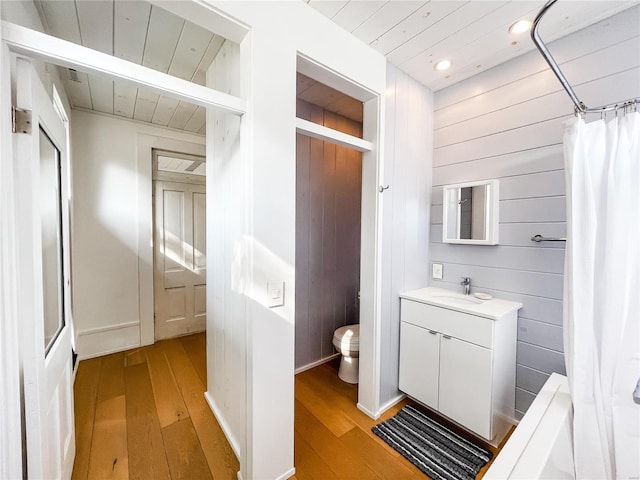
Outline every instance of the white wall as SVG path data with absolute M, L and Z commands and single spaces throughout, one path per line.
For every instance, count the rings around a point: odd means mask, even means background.
M 383 193 L 382 301 L 381 370 L 379 401 L 380 411 L 398 399 L 398 376 L 400 309 L 399 294 L 405 291 L 423 287 L 428 284 L 429 204 L 431 186 L 433 137 L 433 93 L 418 82 L 387 63 L 387 84 L 385 130 L 385 158 L 383 183 L 391 187 Z
M 572 116 L 573 104 L 538 52 L 531 52 L 439 92 L 435 96 L 435 140 L 432 202 L 431 261 L 444 264 L 444 281 L 431 280 L 431 284 L 459 290 L 460 276 L 471 276 L 472 291 L 486 291 L 498 297 L 522 302 L 518 323 L 516 406 L 519 416 L 524 413 L 551 372 L 564 373 L 562 334 L 562 300 L 564 244 L 551 242 L 536 244 L 529 240 L 535 234 L 562 238 L 566 233 L 565 190 L 562 143 L 563 121 Z M 640 6 L 634 8 L 550 44 L 549 48 L 582 101 L 592 107 L 621 101 L 640 96 Z M 474 246 L 442 244 L 442 184 L 500 178 L 500 246 Z
M 216 406 L 236 402 L 245 406 L 246 429 L 232 434 L 240 441 L 242 478 L 287 478 L 293 472 L 294 354 L 294 310 L 296 129 L 295 124 L 297 55 L 301 53 L 375 93 L 383 94 L 385 87 L 385 59 L 302 2 L 215 2 L 215 6 L 250 27 L 251 31 L 240 45 L 241 95 L 249 101 L 249 112 L 241 119 L 240 151 L 229 150 L 222 159 L 239 162 L 240 177 L 226 179 L 215 175 L 213 181 L 221 181 L 220 188 L 236 187 L 228 195 L 237 199 L 224 204 L 224 211 L 208 209 L 222 229 L 224 247 L 230 253 L 211 267 L 228 273 L 220 294 L 234 302 L 233 321 L 241 330 L 246 325 L 246 336 L 228 335 L 217 348 L 246 350 L 247 395 L 241 398 L 242 389 L 235 388 L 213 393 Z M 285 281 L 285 306 L 271 309 L 266 306 L 266 284 L 271 279 Z M 213 350 L 215 346 L 208 344 L 208 367 L 215 370 Z M 208 251 L 217 246 L 208 235 Z M 224 301 L 208 293 L 208 302 Z M 229 168 L 230 175 L 235 167 L 225 164 L 213 168 Z M 232 354 L 223 361 L 232 363 L 236 357 Z M 234 422 L 223 417 L 222 422 L 231 426 Z M 377 176 L 377 166 L 374 161 L 373 178 Z M 242 379 L 230 379 L 232 385 Z
M 73 168 L 73 190 L 72 277 L 74 315 L 79 357 L 86 358 L 141 345 L 141 327 L 146 328 L 153 314 L 152 277 L 147 273 L 152 270 L 151 221 L 151 179 L 150 146 L 154 137 L 163 143 L 172 140 L 186 149 L 193 149 L 193 143 L 202 148 L 204 137 L 108 116 L 73 110 L 71 117 L 71 149 Z M 139 148 L 147 148 L 147 164 L 139 162 Z M 147 202 L 139 202 L 139 194 L 145 187 L 148 198 Z M 139 242 L 140 230 L 149 234 L 147 242 Z M 139 258 L 145 259 L 140 265 Z
M 210 110 L 207 114 L 207 247 L 208 257 L 207 282 L 207 391 L 205 395 L 237 456 L 241 459 L 246 447 L 245 441 L 246 387 L 246 304 L 247 284 L 242 280 L 246 277 L 250 259 L 246 257 L 250 247 L 248 237 L 244 235 L 248 227 L 245 215 L 250 176 L 247 166 L 247 157 L 240 156 L 240 117 Z M 217 89 L 239 96 L 239 45 L 226 40 L 207 74 L 207 81 Z

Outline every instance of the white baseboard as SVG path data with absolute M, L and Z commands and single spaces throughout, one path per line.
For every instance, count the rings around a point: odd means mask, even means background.
M 221 412 L 217 406 L 213 398 L 208 391 L 204 393 L 205 398 L 228 441 L 234 453 L 239 460 L 241 459 L 241 452 L 239 443 L 237 439 L 231 430 L 229 426 Z M 241 478 L 239 471 L 238 473 L 239 478 Z
M 78 361 L 86 359 L 123 351 L 140 346 L 140 322 L 138 321 L 124 323 L 80 331 L 78 333 L 76 343 L 78 357 Z
M 374 420 L 378 419 L 380 415 L 376 414 L 365 407 L 360 403 L 357 403 L 357 408 L 368 416 Z
M 206 400 L 228 441 L 237 458 L 241 461 L 240 448 L 236 438 L 232 433 L 226 421 L 217 407 L 215 402 L 208 391 L 204 395 Z M 295 468 L 292 468 L 280 476 L 277 477 L 273 480 L 285 480 L 295 475 Z M 241 471 L 237 471 L 237 480 L 244 480 Z
M 357 408 L 374 420 L 377 420 L 382 414 L 395 405 L 399 402 L 406 398 L 406 394 L 402 393 L 400 395 L 392 399 L 385 404 L 376 411 L 378 412 L 373 412 L 365 407 L 361 404 L 357 402 Z
M 290 478 L 295 475 L 295 468 L 293 468 L 289 470 L 289 471 L 282 475 L 276 478 L 275 480 L 285 480 Z
M 379 409 L 378 413 L 378 417 L 380 416 L 389 409 L 407 397 L 407 395 L 403 393 L 401 393 L 401 394 L 394 398 L 389 401 Z
M 339 353 L 337 353 L 330 356 L 311 363 L 301 367 L 297 368 L 294 373 L 297 374 L 301 373 L 307 370 L 311 369 L 328 362 L 342 355 Z

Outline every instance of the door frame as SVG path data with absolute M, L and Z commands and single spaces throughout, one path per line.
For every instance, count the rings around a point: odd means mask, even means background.
M 200 155 L 192 154 L 177 150 L 170 151 L 154 148 L 152 154 L 152 174 L 153 218 L 152 222 L 153 232 L 153 264 L 154 310 L 154 339 L 156 336 L 156 332 L 158 316 L 157 303 L 159 290 L 163 289 L 163 280 L 157 277 L 161 274 L 157 269 L 158 251 L 158 216 L 159 200 L 162 204 L 162 201 L 158 194 L 158 187 L 167 184 L 172 186 L 181 185 L 195 185 L 206 189 L 206 176 L 190 176 L 187 174 L 162 171 L 158 171 L 157 166 L 157 157 L 162 154 L 173 155 L 177 158 L 183 157 L 185 159 L 190 160 L 199 157 L 203 159 L 202 162 L 206 163 L 206 155 Z M 205 229 L 206 227 L 206 217 L 205 219 Z M 193 333 L 197 333 L 200 331 L 194 331 Z
M 141 345 L 150 345 L 155 342 L 154 302 L 154 276 L 153 247 L 154 224 L 153 219 L 153 180 L 152 176 L 153 150 L 160 150 L 177 151 L 200 156 L 206 156 L 205 139 L 200 143 L 195 143 L 163 137 L 159 137 L 147 134 L 137 134 L 137 168 L 138 190 L 138 206 L 140 214 L 140 219 L 147 219 L 138 223 L 138 280 L 140 335 Z
M 20 375 L 19 322 L 18 287 L 18 274 L 20 266 L 17 258 L 19 241 L 15 227 L 17 220 L 15 216 L 16 206 L 16 196 L 14 181 L 16 168 L 13 162 L 13 152 L 12 139 L 8 133 L 11 129 L 11 116 L 10 109 L 3 106 L 11 104 L 11 62 L 9 50 L 5 45 L 1 45 L 0 56 L 0 103 L 3 107 L 0 114 L 0 228 L 4 234 L 0 238 L 0 380 L 3 386 L 0 390 L 0 404 L 3 413 L 0 417 L 0 478 L 22 478 L 23 474 L 21 408 L 22 389 Z M 0 23 L 0 35 L 4 30 Z
M 361 234 L 360 291 L 360 312 L 359 316 L 360 330 L 359 375 L 357 408 L 373 419 L 377 419 L 389 405 L 380 406 L 380 390 L 382 334 L 382 310 L 381 306 L 382 292 L 382 243 L 383 221 L 381 214 L 383 207 L 384 189 L 380 190 L 383 184 L 384 160 L 382 155 L 384 132 L 381 120 L 384 116 L 384 103 L 381 95 L 354 82 L 298 51 L 297 60 L 297 71 L 313 79 L 363 102 L 363 134 L 361 140 L 328 128 L 320 129 L 298 122 L 298 133 L 353 148 L 362 152 Z
M 247 109 L 245 100 L 241 98 L 187 81 L 107 54 L 18 25 L 3 21 L 2 32 L 2 42 L 7 45 L 11 52 L 45 61 L 60 66 L 77 69 L 87 73 L 103 76 L 115 80 L 197 105 L 241 116 L 245 114 Z

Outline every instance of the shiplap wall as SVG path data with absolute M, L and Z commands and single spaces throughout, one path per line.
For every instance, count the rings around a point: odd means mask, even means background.
M 211 110 L 207 112 L 207 166 L 206 184 L 207 232 L 206 239 L 208 263 L 207 276 L 207 391 L 205 395 L 238 458 L 243 462 L 246 418 L 246 369 L 247 355 L 244 344 L 247 330 L 247 299 L 245 295 L 245 287 L 239 279 L 247 275 L 248 262 L 247 253 L 249 247 L 246 243 L 248 182 L 250 178 L 246 158 L 241 155 L 240 142 L 240 118 L 231 114 Z M 223 44 L 219 54 L 211 65 L 207 74 L 207 86 L 235 95 L 239 93 L 240 77 L 239 48 L 237 44 L 228 41 Z
M 390 186 L 382 195 L 383 211 L 382 264 L 381 335 L 380 364 L 381 368 L 380 389 L 380 409 L 398 399 L 398 375 L 400 312 L 399 293 L 426 286 L 428 281 L 429 203 L 433 131 L 433 93 L 416 81 L 388 63 L 387 68 L 387 92 L 385 98 L 385 148 L 383 184 Z
M 245 395 L 237 400 L 246 406 L 241 417 L 247 427 L 239 431 L 242 452 L 240 462 L 242 478 L 274 479 L 291 477 L 294 473 L 294 411 L 295 227 L 296 126 L 295 113 L 296 77 L 299 62 L 321 66 L 331 84 L 342 89 L 349 83 L 363 100 L 370 97 L 364 91 L 376 96 L 385 92 L 385 62 L 383 57 L 302 2 L 224 2 L 215 9 L 216 20 L 235 19 L 231 34 L 246 26 L 248 32 L 241 44 L 240 66 L 241 94 L 248 102 L 247 113 L 242 117 L 239 156 L 228 155 L 221 158 L 220 172 L 212 175 L 226 174 L 227 170 L 238 170 L 235 195 L 229 195 L 215 215 L 207 204 L 208 220 L 222 220 L 217 225 L 229 247 L 237 246 L 236 256 L 221 258 L 213 266 L 234 274 L 214 292 L 218 299 L 207 296 L 209 312 L 210 301 L 222 301 L 235 295 L 244 299 L 245 311 L 238 313 L 238 319 L 246 325 L 245 335 L 227 341 L 228 354 L 246 353 L 246 361 L 240 377 L 230 378 L 231 383 L 246 385 Z M 363 204 L 367 211 L 376 212 L 370 186 L 375 181 L 378 156 L 363 154 L 363 189 L 368 186 L 368 194 L 363 194 Z M 378 135 L 375 98 L 365 103 L 365 137 L 377 144 Z M 269 308 L 267 283 L 273 280 L 285 282 L 284 306 Z M 360 287 L 366 301 L 361 302 L 361 310 L 373 310 L 374 281 Z M 362 244 L 361 256 L 371 266 L 373 253 L 371 234 Z M 368 223 L 363 220 L 362 229 L 376 234 L 369 217 Z M 236 398 L 221 390 L 219 399 L 231 402 Z M 194 2 L 187 2 L 192 8 L 184 8 L 185 12 L 197 12 Z M 207 191 L 217 187 L 217 183 L 207 184 Z M 233 220 L 242 228 L 238 235 Z M 208 251 L 218 243 L 208 243 Z
M 360 224 L 362 177 L 362 154 L 358 151 L 298 134 L 297 138 L 296 213 L 296 247 L 295 360 L 296 370 L 303 369 L 331 356 L 335 353 L 332 341 L 335 329 L 344 325 L 358 323 L 359 319 L 360 251 Z M 297 117 L 358 137 L 362 137 L 362 124 L 299 99 L 297 103 Z
M 562 143 L 563 121 L 572 116 L 573 108 L 569 98 L 537 52 L 531 52 L 435 94 L 434 152 L 430 255 L 432 263 L 444 263 L 443 281 L 431 280 L 432 285 L 460 290 L 459 277 L 468 276 L 472 282 L 472 292 L 485 291 L 501 298 L 523 302 L 518 321 L 516 407 L 518 417 L 526 411 L 551 372 L 565 373 L 562 333 L 562 311 L 564 243 L 548 242 L 539 244 L 529 241 L 532 235 L 566 236 L 565 188 Z M 550 44 L 550 49 L 580 98 L 589 106 L 620 102 L 640 95 L 640 7 L 635 7 Z M 442 184 L 500 178 L 500 234 L 498 246 L 475 246 L 442 244 Z

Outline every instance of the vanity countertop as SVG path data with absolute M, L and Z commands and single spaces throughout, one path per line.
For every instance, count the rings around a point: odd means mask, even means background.
M 464 295 L 454 291 L 435 287 L 427 287 L 411 291 L 401 293 L 400 298 L 419 302 L 465 313 L 496 320 L 522 307 L 521 303 L 493 298 L 490 300 L 481 300 L 471 295 Z

